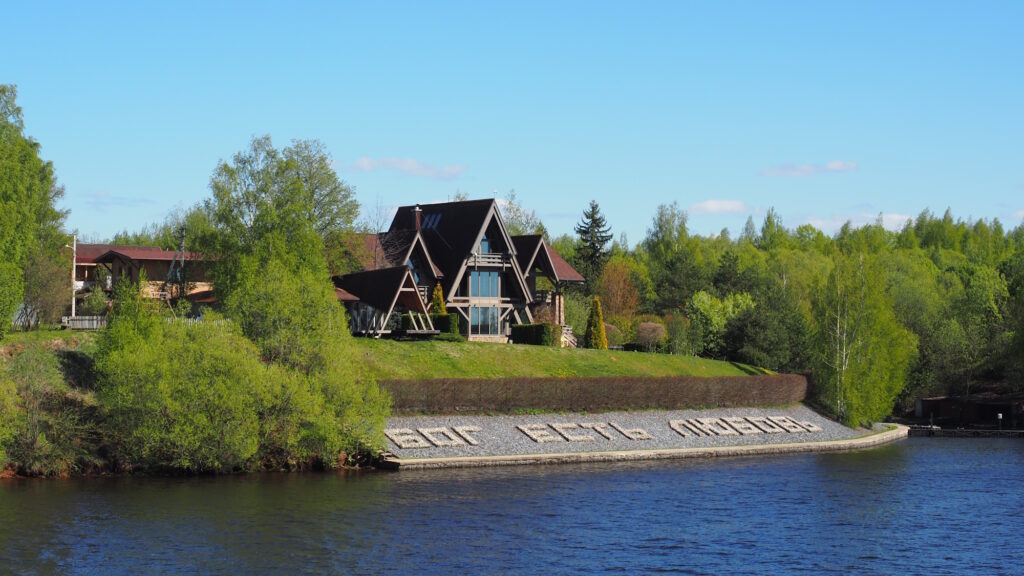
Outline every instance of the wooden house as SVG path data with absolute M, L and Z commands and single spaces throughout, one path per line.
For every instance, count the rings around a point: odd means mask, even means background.
M 142 288 L 144 296 L 156 298 L 178 297 L 168 282 L 171 269 L 175 262 L 186 265 L 186 297 L 209 292 L 213 288 L 207 277 L 206 268 L 201 255 L 191 252 L 180 253 L 156 247 L 123 246 L 100 244 L 77 244 L 75 290 L 85 292 L 97 288 L 109 291 L 122 277 L 137 283 L 144 271 L 147 282 Z M 99 273 L 101 267 L 105 270 L 105 274 Z
M 334 278 L 339 298 L 348 308 L 354 334 L 380 336 L 400 329 L 400 316 L 408 314 L 413 328 L 433 329 L 428 314 L 434 287 L 440 284 L 449 314 L 458 314 L 461 333 L 470 340 L 507 342 L 511 324 L 531 323 L 540 307 L 550 307 L 552 321 L 564 324 L 564 307 L 561 298 L 566 283 L 583 283 L 583 278 L 538 236 L 509 236 L 495 199 L 487 199 L 400 207 L 386 233 L 367 235 L 364 239 L 363 271 Z M 418 303 L 409 298 L 413 293 L 418 297 Z

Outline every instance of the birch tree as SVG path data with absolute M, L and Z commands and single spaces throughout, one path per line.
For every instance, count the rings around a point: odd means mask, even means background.
M 831 272 L 814 299 L 815 332 L 814 369 L 815 394 L 844 422 L 851 425 L 870 424 L 890 413 L 895 399 L 904 386 L 907 372 L 916 353 L 916 337 L 899 324 L 885 294 L 884 272 L 867 254 L 848 255 L 836 254 Z

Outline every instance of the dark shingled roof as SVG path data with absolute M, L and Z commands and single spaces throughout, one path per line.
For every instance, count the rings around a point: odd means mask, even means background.
M 421 235 L 426 243 L 427 249 L 436 266 L 444 275 L 443 288 L 446 295 L 451 293 L 456 273 L 473 250 L 476 239 L 487 215 L 495 204 L 495 199 L 476 200 L 418 205 L 421 210 Z M 415 206 L 401 206 L 397 211 L 389 231 L 416 231 Z
M 416 238 L 415 230 L 394 230 L 378 234 L 368 234 L 362 235 L 363 245 L 363 254 L 357 255 L 360 262 L 366 270 L 373 270 L 404 265 L 406 256 L 409 252 L 412 244 Z M 443 276 L 437 266 L 433 264 L 431 256 L 432 269 L 435 277 L 439 278 Z
M 539 246 L 543 241 L 543 236 L 537 234 L 535 235 L 529 235 L 513 236 L 512 239 L 516 252 L 516 258 L 519 265 L 520 269 L 525 275 L 529 275 L 531 266 L 538 251 Z
M 389 311 L 396 295 L 408 279 L 411 287 L 415 287 L 410 271 L 405 265 L 388 268 L 359 272 L 333 277 L 336 289 L 341 289 L 341 294 L 336 290 L 336 296 L 343 301 L 361 301 L 379 310 Z M 416 292 L 403 292 L 397 301 L 408 307 L 425 310 L 423 303 Z M 342 300 L 353 296 L 355 300 Z
M 547 272 L 553 274 L 555 282 L 581 283 L 585 281 L 581 275 L 553 249 L 544 241 L 542 235 L 524 235 L 512 237 L 517 253 L 516 258 L 524 274 L 529 275 L 534 266 L 538 266 Z

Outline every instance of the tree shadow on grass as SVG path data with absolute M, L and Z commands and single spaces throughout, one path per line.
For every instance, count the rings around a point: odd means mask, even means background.
M 66 382 L 72 387 L 81 389 L 94 390 L 96 385 L 95 361 L 90 355 L 74 350 L 57 350 L 56 354 L 59 362 L 61 372 Z

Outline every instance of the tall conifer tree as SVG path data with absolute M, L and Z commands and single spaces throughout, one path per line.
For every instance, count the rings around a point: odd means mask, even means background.
M 576 261 L 577 267 L 586 280 L 586 289 L 588 293 L 593 293 L 597 282 L 610 255 L 607 247 L 613 236 L 610 231 L 610 227 L 601 213 L 597 202 L 592 199 L 588 209 L 584 211 L 583 218 L 574 228 L 578 238 L 578 246 L 576 254 Z

